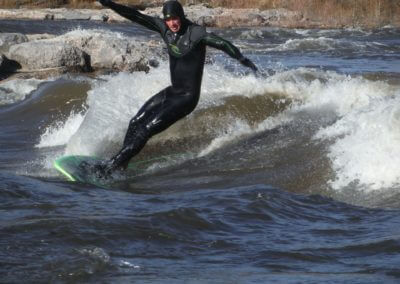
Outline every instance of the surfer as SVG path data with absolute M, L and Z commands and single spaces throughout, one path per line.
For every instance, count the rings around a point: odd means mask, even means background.
M 168 0 L 163 5 L 163 18 L 149 16 L 141 13 L 137 9 L 121 5 L 109 0 L 98 0 L 102 5 L 111 9 L 120 15 L 151 30 L 160 34 L 168 49 L 171 81 L 171 85 L 150 98 L 130 121 L 121 150 L 105 164 L 97 166 L 97 170 L 104 176 L 110 175 L 114 170 L 126 168 L 131 158 L 140 152 L 150 138 L 166 129 L 179 120 L 185 117 L 194 110 L 199 100 L 206 50 L 206 45 L 223 51 L 243 65 L 250 68 L 256 73 L 257 68 L 252 61 L 242 55 L 238 48 L 228 41 L 212 33 L 206 31 L 205 27 L 193 23 L 186 18 L 181 4 L 175 0 Z

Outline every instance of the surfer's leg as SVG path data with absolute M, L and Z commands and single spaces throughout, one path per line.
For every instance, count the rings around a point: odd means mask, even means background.
M 120 168 L 126 168 L 131 158 L 139 153 L 151 137 L 163 131 L 180 119 L 190 113 L 193 109 L 190 103 L 190 96 L 180 95 L 174 95 L 171 88 L 168 87 L 150 99 L 141 109 L 138 113 L 131 121 L 125 138 L 123 147 L 120 152 L 111 159 L 109 167 L 110 171 Z
M 161 91 L 148 100 L 141 108 L 138 112 L 130 121 L 124 140 L 123 147 L 110 161 L 108 166 L 108 170 L 112 171 L 119 168 L 126 168 L 130 159 L 134 156 L 139 153 L 142 148 L 143 148 L 150 137 L 149 132 L 146 127 L 146 125 L 152 118 L 155 114 L 161 110 L 166 98 L 168 88 Z
M 143 133 L 147 131 L 143 128 L 152 117 L 161 111 L 165 102 L 167 93 L 169 88 L 166 88 L 158 93 L 152 97 L 142 106 L 138 112 L 130 121 L 124 140 L 123 147 L 125 147 L 133 143 L 133 141 L 137 139 L 137 136 L 142 136 L 146 137 L 145 133 Z
M 119 168 L 124 170 L 127 166 L 131 158 L 139 153 L 145 145 L 150 137 L 149 137 L 148 133 L 143 126 L 135 126 L 135 131 L 131 133 L 136 138 L 130 139 L 129 143 L 125 142 L 123 148 L 111 159 L 107 170 L 112 171 Z

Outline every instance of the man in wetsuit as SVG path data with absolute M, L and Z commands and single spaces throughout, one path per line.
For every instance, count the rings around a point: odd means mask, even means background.
M 197 25 L 186 19 L 182 5 L 178 1 L 172 0 L 166 1 L 163 6 L 163 19 L 142 14 L 138 10 L 115 3 L 110 0 L 98 0 L 102 5 L 111 9 L 126 18 L 160 34 L 168 48 L 170 67 L 171 81 L 172 85 L 161 91 L 148 100 L 131 120 L 125 137 L 122 149 L 106 164 L 97 169 L 103 175 L 107 176 L 117 169 L 126 168 L 129 161 L 132 157 L 138 154 L 152 136 L 161 132 L 193 111 L 199 100 L 206 50 L 207 45 L 223 51 L 254 71 L 258 71 L 256 66 L 247 58 L 231 43 L 212 33 L 207 32 L 204 27 Z

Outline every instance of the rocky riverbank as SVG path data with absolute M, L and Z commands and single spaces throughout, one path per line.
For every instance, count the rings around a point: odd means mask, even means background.
M 195 22 L 203 25 L 224 28 L 232 27 L 271 26 L 293 28 L 340 28 L 347 27 L 380 28 L 385 26 L 400 27 L 400 2 L 389 0 L 364 0 L 344 1 L 334 0 L 330 1 L 306 0 L 289 1 L 285 0 L 267 0 L 261 1 L 249 0 L 245 2 L 234 0 L 228 2 L 215 0 L 200 4 L 192 4 L 206 1 L 188 1 L 185 10 L 188 17 Z M 23 5 L 21 9 L 0 9 L 0 19 L 26 19 L 49 20 L 87 20 L 116 22 L 127 21 L 109 9 L 69 9 L 65 8 L 47 9 L 37 9 L 27 8 Z M 142 13 L 159 16 L 163 0 L 155 0 L 150 2 L 139 1 L 135 6 L 145 9 Z M 94 2 L 93 7 L 101 7 L 98 3 Z
M 132 40 L 118 36 L 112 33 L 76 31 L 59 36 L 45 35 L 28 35 L 0 33 L 0 55 L 2 59 L 0 67 L 0 73 L 14 72 L 17 68 L 20 73 L 28 74 L 33 73 L 37 76 L 45 77 L 50 74 L 73 71 L 77 72 L 100 71 L 108 70 L 121 71 L 148 70 L 151 65 L 158 65 L 157 60 L 164 55 L 161 51 L 162 47 L 159 43 L 151 42 L 141 42 L 136 39 Z M 301 21 L 301 15 L 282 9 L 263 11 L 256 9 L 226 9 L 222 8 L 210 9 L 206 4 L 188 6 L 186 12 L 188 17 L 201 25 L 219 27 L 256 26 L 269 26 L 275 24 L 297 20 Z M 0 19 L 66 20 L 86 20 L 116 22 L 128 21 L 109 9 L 92 10 L 88 9 L 73 10 L 61 8 L 59 9 L 39 9 L 35 10 L 23 9 L 0 10 Z M 160 7 L 146 9 L 144 13 L 159 17 Z
M 305 27 L 318 26 L 318 23 L 313 23 L 302 17 L 301 13 L 290 11 L 286 9 L 272 9 L 268 10 L 252 9 L 238 9 L 216 8 L 211 8 L 206 5 L 203 4 L 199 5 L 192 5 L 184 8 L 188 18 L 199 24 L 207 26 L 224 28 L 233 27 L 269 26 L 292 27 Z M 45 20 L 86 20 L 116 22 L 126 22 L 127 20 L 109 9 L 69 9 L 65 8 L 51 9 L 0 9 L 0 19 L 22 19 Z M 160 7 L 146 9 L 143 13 L 154 16 L 160 16 Z
M 113 70 L 118 71 L 147 70 L 152 65 L 157 65 L 157 57 L 164 56 L 159 43 L 150 43 L 119 37 L 112 33 L 94 32 L 71 32 L 61 36 L 43 35 L 2 34 L 0 26 L 0 78 L 6 78 L 8 74 L 17 70 L 21 73 L 47 74 L 56 72 Z M 244 8 L 212 8 L 208 4 L 186 5 L 185 11 L 189 19 L 201 25 L 224 28 L 235 27 L 261 27 L 265 26 L 295 28 L 318 28 L 369 27 L 367 23 L 375 27 L 387 25 L 394 27 L 400 27 L 400 20 L 396 9 L 399 5 L 394 5 L 391 16 L 383 17 L 378 13 L 374 19 L 365 20 L 359 17 L 360 13 L 355 13 L 352 20 L 347 16 L 339 17 L 333 22 L 332 16 L 323 18 L 311 15 L 311 8 L 303 8 L 286 5 L 281 5 L 274 9 Z M 79 20 L 113 22 L 124 22 L 129 21 L 108 9 L 69 9 L 65 8 L 51 9 L 36 9 L 22 8 L 20 9 L 0 9 L 0 19 L 67 20 Z M 150 5 L 142 13 L 154 16 L 160 16 L 160 7 L 154 7 Z M 318 9 L 328 14 L 329 7 L 324 6 Z

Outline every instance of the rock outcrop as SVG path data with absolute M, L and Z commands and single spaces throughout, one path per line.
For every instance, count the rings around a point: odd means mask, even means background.
M 205 26 L 225 28 L 229 27 L 272 26 L 286 25 L 292 23 L 298 23 L 302 17 L 302 13 L 290 11 L 286 9 L 273 9 L 263 11 L 255 8 L 243 9 L 210 8 L 206 5 L 192 5 L 185 8 L 185 12 L 188 18 L 197 23 Z M 35 10 L 23 9 L 0 10 L 0 19 L 23 19 L 46 20 L 90 20 L 114 22 L 130 22 L 116 13 L 109 9 L 92 10 L 88 9 L 76 10 L 62 8 L 60 9 L 39 9 Z M 146 9 L 143 13 L 153 16 L 161 16 L 161 12 L 160 7 Z
M 91 66 L 94 70 L 107 69 L 122 71 L 147 71 L 151 62 L 155 62 L 161 55 L 161 47 L 157 44 L 152 46 L 152 42 L 141 42 L 136 39 L 132 39 L 118 35 L 120 34 L 103 32 L 89 32 L 80 31 L 76 32 L 71 32 L 57 38 L 58 40 L 71 45 L 81 50 L 90 55 Z
M 7 51 L 10 46 L 28 41 L 28 37 L 23 34 L 17 33 L 0 33 L 0 51 L 4 52 Z
M 75 69 L 85 71 L 90 70 L 89 56 L 81 50 L 75 47 L 60 41 L 48 40 L 41 40 L 37 41 L 34 41 L 18 44 L 11 46 L 7 54 L 8 58 L 19 63 L 24 70 L 29 71 L 33 71 L 54 68 L 60 68 Z
M 150 67 L 158 64 L 157 59 L 165 57 L 160 42 L 150 41 L 142 42 L 135 38 L 135 39 L 124 37 L 117 33 L 98 31 L 88 31 L 76 30 L 60 36 L 42 35 L 30 35 L 29 38 L 25 37 L 24 40 L 32 40 L 19 43 L 11 37 L 7 37 L 11 40 L 4 43 L 10 46 L 5 54 L 6 56 L 1 55 L 1 70 L 6 71 L 9 62 L 13 62 L 17 63 L 22 72 L 40 72 L 52 69 L 59 69 L 63 72 L 72 71 L 82 72 L 103 70 L 112 71 L 148 71 Z

